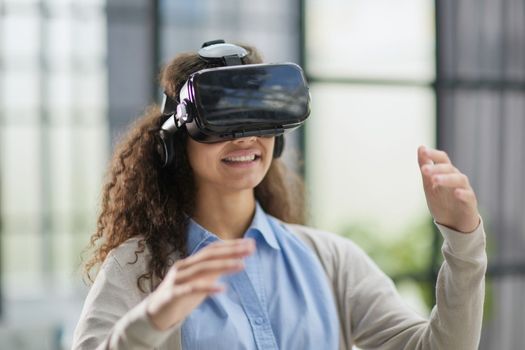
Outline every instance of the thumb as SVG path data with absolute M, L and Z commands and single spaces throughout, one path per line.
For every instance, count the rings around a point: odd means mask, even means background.
M 418 154 L 418 161 L 420 169 L 421 169 L 422 166 L 426 164 L 433 164 L 433 162 L 430 158 L 429 156 L 425 155 L 425 151 L 427 148 L 426 146 L 422 145 L 418 147 L 417 156 Z
M 424 166 L 427 165 L 432 165 L 433 161 L 427 156 L 425 154 L 426 147 L 422 145 L 418 147 L 418 161 L 421 174 L 424 188 L 425 190 L 428 188 L 432 188 L 432 186 L 431 175 L 427 174 L 425 174 L 424 170 Z

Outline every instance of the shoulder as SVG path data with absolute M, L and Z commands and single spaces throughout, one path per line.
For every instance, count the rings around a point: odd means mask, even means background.
M 374 262 L 370 258 L 367 253 L 351 240 L 337 234 L 302 225 L 281 223 L 285 229 L 297 237 L 314 251 L 327 273 L 331 276 L 343 274 L 352 276 L 356 278 L 360 276 L 366 275 L 372 272 L 375 273 L 383 274 Z
M 354 242 L 347 238 L 334 233 L 302 225 L 285 223 L 281 223 L 286 230 L 299 238 L 308 245 L 316 250 L 325 251 L 331 255 L 336 254 L 352 252 L 361 254 L 365 253 Z
M 150 254 L 145 243 L 141 237 L 133 237 L 120 244 L 120 245 L 110 251 L 103 265 L 114 264 L 118 265 L 120 268 L 124 268 L 130 265 L 146 265 L 150 258 Z
M 95 285 L 97 280 L 108 281 L 112 281 L 112 283 L 118 283 L 124 286 L 135 287 L 139 277 L 148 272 L 148 267 L 150 259 L 150 253 L 141 237 L 133 237 L 120 244 L 109 252 L 102 265 L 95 281 Z
M 101 271 L 114 276 L 117 274 L 119 279 L 126 279 L 126 280 L 136 284 L 138 278 L 145 274 L 149 273 L 149 265 L 151 258 L 151 253 L 147 245 L 144 241 L 142 236 L 137 236 L 129 239 L 119 245 L 110 251 L 101 267 Z M 168 264 L 170 265 L 180 258 L 178 253 L 172 253 L 168 258 Z M 161 281 L 155 280 L 148 282 L 148 289 L 152 289 L 152 287 Z

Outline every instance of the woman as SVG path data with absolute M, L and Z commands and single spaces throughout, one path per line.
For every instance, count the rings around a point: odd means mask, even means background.
M 361 250 L 348 240 L 296 224 L 304 224 L 301 184 L 274 155 L 275 137 L 242 137 L 223 142 L 201 143 L 194 140 L 182 129 L 173 138 L 176 160 L 164 169 L 159 160 L 159 130 L 166 119 L 156 105 L 139 118 L 116 149 L 103 193 L 102 210 L 92 242 L 95 252 L 85 269 L 88 273 L 101 263 L 75 332 L 73 349 L 350 349 L 354 344 L 365 349 L 477 349 L 480 335 L 486 263 L 484 233 L 477 208 L 476 198 L 467 178 L 454 167 L 445 152 L 423 147 L 418 148 L 418 159 L 429 209 L 445 239 L 443 250 L 445 260 L 439 274 L 437 288 L 437 305 L 427 321 L 405 306 L 391 282 Z M 177 56 L 163 71 L 161 83 L 168 96 L 175 100 L 190 73 L 213 66 L 194 52 Z M 246 47 L 248 54 L 243 63 L 260 63 L 260 57 L 253 48 Z

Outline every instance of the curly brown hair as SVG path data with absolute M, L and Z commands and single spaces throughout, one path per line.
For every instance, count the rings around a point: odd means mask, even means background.
M 175 163 L 165 168 L 161 167 L 158 150 L 159 144 L 158 131 L 167 117 L 163 115 L 156 104 L 147 109 L 143 115 L 135 121 L 116 147 L 108 169 L 96 231 L 92 236 L 88 248 L 93 253 L 83 267 L 88 280 L 92 282 L 101 264 L 112 250 L 130 238 L 139 237 L 139 247 L 135 254 L 136 258 L 147 249 L 150 255 L 146 274 L 140 276 L 137 282 L 138 287 L 144 291 L 142 282 L 150 281 L 150 286 L 154 286 L 153 281 L 161 281 L 170 263 L 169 255 L 176 252 L 182 257 L 187 256 L 186 247 L 186 231 L 189 217 L 194 213 L 196 190 L 192 170 L 188 162 L 186 150 L 187 132 L 178 132 L 173 139 L 174 147 L 177 151 Z M 304 201 L 304 186 L 301 178 L 287 168 L 281 160 L 274 159 L 262 182 L 255 189 L 255 197 L 266 212 L 283 221 L 293 223 L 305 223 Z M 161 86 L 170 97 L 176 98 L 180 89 L 190 74 L 201 69 L 213 67 L 204 61 L 195 53 L 185 53 L 177 56 L 163 69 L 160 79 Z M 261 63 L 262 59 L 259 54 L 252 46 L 242 45 L 250 54 L 244 59 L 245 63 Z

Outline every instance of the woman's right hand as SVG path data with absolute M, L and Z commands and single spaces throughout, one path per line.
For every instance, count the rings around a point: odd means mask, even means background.
M 236 240 L 215 242 L 204 248 L 194 255 L 178 261 L 172 266 L 156 290 L 150 295 L 147 310 L 148 316 L 155 327 L 160 330 L 165 330 L 186 318 L 208 295 L 223 291 L 225 287 L 216 283 L 218 279 L 222 274 L 238 272 L 243 269 L 244 265 L 241 259 L 255 252 L 255 242 L 251 239 L 238 239 Z

